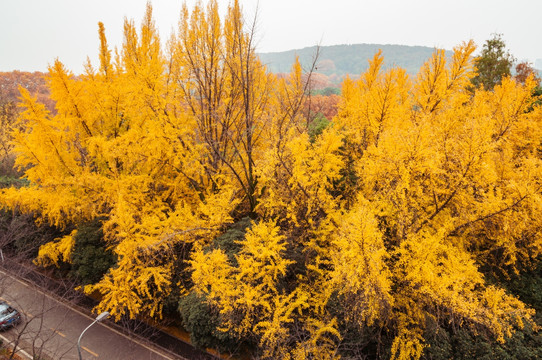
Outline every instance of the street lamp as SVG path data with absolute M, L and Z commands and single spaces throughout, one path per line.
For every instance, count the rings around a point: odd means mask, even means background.
M 79 358 L 79 360 L 82 360 L 81 350 L 80 343 L 81 339 L 86 331 L 93 325 L 97 322 L 99 322 L 108 317 L 110 314 L 109 312 L 105 311 L 98 315 L 94 321 L 88 326 L 83 330 L 78 339 L 77 346 Z

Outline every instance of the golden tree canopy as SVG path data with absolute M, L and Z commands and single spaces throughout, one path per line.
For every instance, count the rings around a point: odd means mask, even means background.
M 484 266 L 502 274 L 512 274 L 530 265 L 542 251 L 542 210 L 540 140 L 542 136 L 542 109 L 535 102 L 533 77 L 520 84 L 507 77 L 491 91 L 471 88 L 473 42 L 458 46 L 450 60 L 438 49 L 413 79 L 401 69 L 382 70 L 383 57 L 377 52 L 364 75 L 344 81 L 338 113 L 320 135 L 308 136 L 309 122 L 302 113 L 307 86 L 301 65 L 296 61 L 288 78 L 277 79 L 259 62 L 254 49 L 254 29 L 247 29 L 237 0 L 230 5 L 223 22 L 216 2 L 183 9 L 178 29 L 164 51 L 149 5 L 139 30 L 132 21 L 125 21 L 122 49 L 109 50 L 102 23 L 99 27 L 101 64 L 95 68 L 89 62 L 83 75 L 76 77 L 57 60 L 49 69 L 51 96 L 56 102 L 56 115 L 23 90 L 20 125 L 13 133 L 17 162 L 31 186 L 1 191 L 2 206 L 39 214 L 39 220 L 70 229 L 89 219 L 101 218 L 106 244 L 119 258 L 100 281 L 84 290 L 101 292 L 100 310 L 109 310 L 114 317 L 145 315 L 161 318 L 165 297 L 182 297 L 191 292 L 201 295 L 221 320 L 217 330 L 258 344 L 262 358 L 338 359 L 344 323 L 361 331 L 370 328 L 384 329 L 394 337 L 391 349 L 393 359 L 419 358 L 426 346 L 422 333 L 429 318 L 488 333 L 501 342 L 533 317 L 533 311 L 501 288 L 488 284 L 480 269 Z M 35 263 L 45 266 L 70 261 L 76 231 L 42 247 Z M 244 215 L 252 218 L 251 226 L 228 251 L 215 240 Z

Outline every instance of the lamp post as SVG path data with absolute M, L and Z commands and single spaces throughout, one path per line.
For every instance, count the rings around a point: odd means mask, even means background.
M 82 360 L 81 349 L 80 343 L 81 339 L 87 330 L 93 325 L 97 322 L 99 322 L 106 318 L 110 315 L 109 312 L 105 311 L 98 315 L 94 321 L 88 326 L 83 330 L 78 339 L 77 344 L 77 345 L 79 360 Z

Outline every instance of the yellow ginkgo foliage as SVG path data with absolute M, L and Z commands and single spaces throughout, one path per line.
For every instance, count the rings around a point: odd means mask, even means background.
M 289 351 L 284 348 L 289 336 L 286 324 L 293 323 L 292 312 L 302 309 L 306 300 L 295 290 L 288 294 L 279 288 L 280 280 L 285 277 L 287 268 L 293 261 L 284 258 L 286 244 L 284 236 L 279 235 L 279 228 L 273 223 L 260 223 L 252 226 L 240 243 L 241 249 L 235 259 L 236 266 L 231 265 L 226 254 L 221 250 L 215 250 L 206 253 L 203 249 L 195 251 L 192 262 L 193 278 L 196 292 L 206 295 L 212 305 L 219 309 L 223 323 L 222 331 L 228 331 L 240 338 L 256 336 L 270 358 Z
M 76 78 L 57 60 L 49 70 L 52 97 L 56 102 L 56 113 L 52 114 L 23 91 L 22 128 L 14 133 L 17 164 L 24 169 L 31 186 L 17 190 L 9 189 L 2 194 L 3 204 L 40 214 L 41 220 L 62 227 L 98 217 L 103 218 L 104 235 L 108 245 L 118 256 L 118 264 L 107 273 L 101 282 L 88 287 L 87 291 L 99 291 L 104 297 L 98 309 L 108 309 L 117 319 L 124 314 L 132 316 L 145 312 L 153 316 L 160 316 L 161 298 L 169 293 L 171 286 L 171 264 L 178 256 L 172 249 L 179 242 L 190 246 L 195 240 L 207 241 L 231 220 L 231 213 L 239 202 L 236 194 L 239 185 L 230 183 L 229 174 L 209 172 L 206 163 L 207 149 L 198 139 L 196 118 L 186 110 L 186 104 L 180 101 L 178 83 L 172 84 L 172 74 L 165 71 L 167 64 L 178 58 L 165 59 L 149 5 L 139 33 L 131 21 L 124 22 L 125 42 L 114 63 L 111 59 L 103 27 L 100 23 L 100 65 L 97 71 L 88 63 L 84 74 Z M 56 245 L 48 244 L 41 249 L 38 261 L 43 264 L 56 263 L 60 252 L 64 261 L 69 261 L 69 247 L 65 246 L 66 238 Z
M 122 48 L 109 50 L 103 24 L 99 24 L 99 66 L 86 65 L 85 73 L 76 77 L 57 60 L 49 69 L 49 83 L 56 110 L 53 114 L 22 89 L 20 122 L 13 133 L 17 163 L 30 183 L 29 187 L 3 189 L 0 196 L 2 207 L 17 208 L 68 232 L 90 219 L 101 219 L 105 247 L 115 253 L 117 261 L 97 282 L 84 288 L 101 296 L 97 310 L 109 310 L 116 319 L 143 315 L 161 319 L 167 306 L 195 295 L 213 317 L 212 335 L 221 334 L 254 350 L 254 356 L 264 359 L 327 359 L 355 357 L 372 350 L 368 356 L 418 360 L 428 345 L 424 334 L 429 322 L 468 329 L 502 342 L 527 323 L 532 323 L 533 311 L 496 284 L 489 284 L 484 274 L 512 276 L 535 264 L 542 251 L 542 160 L 540 154 L 542 111 L 533 92 L 536 83 L 528 78 L 522 85 L 507 77 L 491 91 L 472 88 L 474 43 L 458 45 L 450 59 L 438 49 L 413 78 L 400 68 L 383 69 L 383 55 L 378 51 L 364 75 L 344 80 L 338 114 L 320 134 L 309 134 L 310 122 L 302 113 L 310 85 L 298 59 L 289 75 L 278 78 L 269 72 L 256 56 L 254 28 L 247 30 L 238 1 L 232 2 L 221 20 L 216 0 L 203 6 L 199 1 L 191 11 L 184 5 L 178 28 L 163 50 L 149 4 L 140 28 L 126 20 Z M 69 263 L 77 245 L 75 231 L 41 247 L 35 263 L 45 266 Z M 250 226 L 240 232 L 234 227 L 249 218 Z
M 380 60 L 377 54 L 368 73 L 356 82 L 345 82 L 343 105 L 335 122 L 345 130 L 348 152 L 357 154 L 356 169 L 359 191 L 369 203 L 381 225 L 379 231 L 385 231 L 384 243 L 393 289 L 391 315 L 397 327 L 397 335 L 392 347 L 393 357 L 399 359 L 419 358 L 424 348 L 422 333 L 427 316 L 435 316 L 433 308 L 442 316 L 458 320 L 467 326 L 492 332 L 501 341 L 533 314 L 521 302 L 501 289 L 486 285 L 478 266 L 488 265 L 501 272 L 516 271 L 540 255 L 539 219 L 541 160 L 538 153 L 542 115 L 539 107 L 531 111 L 533 83 L 522 85 L 506 78 L 494 92 L 470 91 L 470 79 L 473 75 L 470 56 L 475 48 L 471 41 L 456 49 L 449 66 L 442 52 L 438 51 L 422 68 L 416 80 L 410 83 L 396 77 L 392 87 L 382 80 L 377 94 L 399 88 L 395 93 L 409 96 L 388 96 L 388 105 L 380 108 L 395 109 L 393 121 L 380 121 L 376 137 L 371 120 L 372 113 L 364 101 L 371 93 L 367 78 L 387 79 L 394 71 L 382 76 L 374 69 Z M 496 301 L 505 312 L 493 308 Z M 370 104 L 380 104 L 377 97 Z

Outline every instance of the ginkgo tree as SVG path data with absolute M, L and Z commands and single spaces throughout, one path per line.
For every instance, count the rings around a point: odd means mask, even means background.
M 58 60 L 50 68 L 51 97 L 56 101 L 57 115 L 52 115 L 26 92 L 22 92 L 24 110 L 21 120 L 25 126 L 14 134 L 19 167 L 27 168 L 25 175 L 33 185 L 19 191 L 9 190 L 3 194 L 3 203 L 39 213 L 42 219 L 62 228 L 96 217 L 104 217 L 103 229 L 107 243 L 118 255 L 118 262 L 100 282 L 86 290 L 103 293 L 102 308 L 106 307 L 117 318 L 124 314 L 132 316 L 144 312 L 159 317 L 162 297 L 167 295 L 171 286 L 171 265 L 177 256 L 172 250 L 173 244 L 180 242 L 190 244 L 197 239 L 207 239 L 217 233 L 223 225 L 231 221 L 231 214 L 238 203 L 237 184 L 229 184 L 227 175 L 219 172 L 209 174 L 206 159 L 210 151 L 198 137 L 196 119 L 187 109 L 179 94 L 180 90 L 175 73 L 164 71 L 175 58 L 167 59 L 161 46 L 157 30 L 152 19 L 152 9 L 149 5 L 139 33 L 132 21 L 126 21 L 124 28 L 125 38 L 122 48 L 113 61 L 105 36 L 104 27 L 100 23 L 100 64 L 98 70 L 87 64 L 85 73 L 76 79 Z M 69 262 L 74 233 L 42 248 L 37 262 L 46 264 L 60 260 Z
M 67 235 L 43 246 L 35 262 L 43 267 L 71 262 L 78 226 L 92 219 L 100 219 L 107 248 L 115 253 L 116 262 L 97 283 L 86 286 L 85 291 L 101 294 L 98 310 L 109 310 L 115 318 L 141 315 L 162 318 L 166 299 L 198 298 L 216 318 L 216 331 L 255 348 L 255 356 L 271 359 L 328 359 L 371 351 L 371 355 L 396 359 L 420 358 L 427 345 L 423 334 L 429 320 L 486 334 L 501 343 L 533 318 L 533 311 L 497 285 L 488 283 L 481 269 L 507 277 L 535 264 L 542 249 L 540 230 L 542 218 L 540 139 L 542 135 L 542 111 L 533 95 L 534 79 L 519 83 L 507 77 L 491 91 L 472 88 L 474 43 L 459 45 L 450 60 L 438 49 L 414 78 L 397 68 L 382 70 L 382 53 L 377 53 L 362 76 L 344 81 L 338 114 L 323 131 L 309 134 L 311 122 L 303 116 L 309 84 L 297 60 L 290 74 L 277 80 L 256 57 L 253 26 L 247 28 L 238 1 L 232 1 L 222 21 L 216 0 L 182 9 L 178 29 L 164 48 L 153 20 L 150 4 L 139 29 L 129 19 L 124 24 L 124 44 L 113 52 L 108 46 L 103 24 L 99 24 L 99 65 L 86 64 L 85 73 L 76 77 L 58 60 L 49 69 L 50 94 L 57 104 L 54 115 L 23 89 L 21 122 L 12 135 L 19 165 L 31 185 L 1 191 L 1 206 L 38 214 L 37 220 L 65 229 Z M 248 217 L 251 225 L 227 245 L 218 240 L 235 222 Z M 344 346 L 350 332 L 361 334 L 358 342 Z
M 493 332 L 501 342 L 516 326 L 520 326 L 530 313 L 519 301 L 502 290 L 485 284 L 479 265 L 496 265 L 502 271 L 515 271 L 537 257 L 540 252 L 541 239 L 538 231 L 540 218 L 540 159 L 538 154 L 541 115 L 539 107 L 531 112 L 533 82 L 522 85 L 505 78 L 493 92 L 479 90 L 473 95 L 467 90 L 473 73 L 470 56 L 475 46 L 470 42 L 456 49 L 448 67 L 443 52 L 438 51 L 422 68 L 418 76 L 411 85 L 401 77 L 390 81 L 395 69 L 383 74 L 379 72 L 380 55 L 375 57 L 368 72 L 357 82 L 345 83 L 343 106 L 335 122 L 345 129 L 349 145 L 360 157 L 357 166 L 359 193 L 372 204 L 375 216 L 380 220 L 389 259 L 386 263 L 391 273 L 394 321 L 398 330 L 391 352 L 398 358 L 420 357 L 423 346 L 421 332 L 426 316 L 448 317 L 448 321 L 458 321 L 472 327 Z M 408 97 L 401 91 L 406 86 Z

